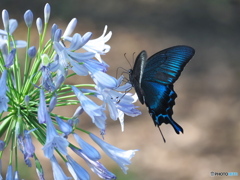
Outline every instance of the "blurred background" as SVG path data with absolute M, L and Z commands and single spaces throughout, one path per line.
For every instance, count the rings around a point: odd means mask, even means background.
M 57 23 L 59 27 L 64 29 L 70 20 L 75 17 L 79 20 L 76 32 L 83 34 L 89 31 L 93 32 L 93 38 L 99 37 L 102 33 L 104 26 L 108 24 L 108 30 L 113 32 L 113 36 L 107 44 L 111 45 L 111 50 L 107 55 L 102 57 L 110 66 L 108 74 L 116 77 L 116 71 L 119 66 L 129 70 L 130 67 L 125 58 L 124 53 L 133 65 L 133 52 L 137 54 L 143 49 L 147 51 L 149 56 L 156 52 L 168 47 L 178 45 L 188 45 L 196 49 L 196 54 L 185 68 L 180 78 L 175 84 L 175 90 L 178 95 L 174 109 L 173 119 L 183 127 L 184 134 L 177 135 L 171 126 L 163 124 L 161 129 L 168 142 L 164 143 L 158 129 L 154 126 L 145 106 L 138 103 L 143 114 L 136 118 L 125 117 L 125 132 L 121 132 L 119 123 L 108 119 L 105 140 L 111 144 L 123 149 L 139 149 L 132 161 L 127 175 L 124 175 L 116 163 L 104 155 L 101 162 L 110 170 L 116 174 L 119 180 L 162 180 L 177 179 L 181 180 L 224 179 L 239 179 L 239 177 L 211 177 L 209 172 L 236 172 L 240 173 L 240 118 L 240 96 L 239 91 L 240 83 L 239 79 L 240 75 L 240 0 L 203 0 L 199 1 L 185 0 L 117 0 L 67 0 L 40 1 L 24 0 L 1 0 L 0 5 L 1 9 L 7 9 L 10 14 L 10 18 L 16 18 L 19 22 L 18 35 L 25 37 L 26 29 L 22 18 L 25 11 L 31 9 L 34 14 L 34 18 L 43 17 L 43 9 L 46 2 L 50 3 L 52 11 L 50 24 Z M 38 155 L 44 167 L 47 180 L 52 179 L 51 166 L 48 160 L 44 157 L 40 145 Z M 98 130 L 91 122 L 88 116 L 82 116 L 80 126 L 98 135 Z M 23 164 L 23 168 L 20 172 L 24 180 L 36 179 L 34 167 L 30 169 Z M 61 109 L 61 114 L 71 116 L 76 107 L 69 109 Z M 93 180 L 100 179 L 87 168 Z M 81 83 L 89 79 L 77 79 Z M 78 158 L 81 165 L 85 164 Z M 37 35 L 33 40 L 38 40 Z M 74 79 L 70 83 L 74 83 Z

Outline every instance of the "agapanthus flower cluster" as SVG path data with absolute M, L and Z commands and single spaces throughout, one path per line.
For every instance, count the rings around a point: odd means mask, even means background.
M 42 154 L 51 161 L 54 180 L 63 180 L 67 179 L 84 180 L 90 179 L 89 171 L 90 169 L 95 173 L 102 179 L 116 179 L 116 176 L 111 172 L 100 162 L 101 156 L 99 152 L 91 145 L 82 138 L 84 133 L 88 135 L 108 156 L 118 164 L 124 173 L 126 173 L 131 159 L 137 150 L 123 150 L 109 144 L 101 137 L 105 135 L 106 128 L 107 111 L 111 119 L 120 121 L 122 131 L 124 127 L 124 115 L 133 116 L 137 116 L 141 113 L 133 103 L 136 101 L 136 96 L 126 92 L 132 87 L 129 83 L 124 83 L 122 76 L 117 79 L 107 74 L 108 64 L 103 61 L 102 56 L 109 52 L 110 48 L 106 43 L 111 37 L 111 31 L 107 33 L 107 26 L 105 26 L 103 33 L 99 38 L 91 39 L 92 33 L 88 32 L 83 35 L 77 33 L 73 34 L 75 28 L 77 24 L 77 18 L 72 19 L 65 30 L 60 29 L 55 23 L 49 28 L 50 5 L 46 4 L 44 10 L 44 21 L 40 18 L 36 18 L 36 28 L 33 28 L 34 17 L 31 10 L 26 11 L 23 17 L 27 28 L 26 41 L 22 40 L 15 40 L 13 35 L 18 26 L 17 20 L 10 18 L 7 10 L 2 11 L 3 28 L 0 32 L 0 69 L 1 73 L 0 80 L 0 160 L 1 161 L 6 149 L 10 154 L 9 161 L 0 164 L 0 179 L 15 180 L 20 179 L 19 165 L 18 161 L 24 160 L 26 165 L 30 167 L 35 165 L 38 178 L 44 180 L 44 169 L 41 164 L 41 160 L 35 151 L 34 138 L 42 144 Z M 79 126 L 79 117 L 83 113 L 87 113 L 93 123 L 99 130 L 99 134 L 95 135 Z M 72 105 L 79 105 L 74 114 L 70 117 L 66 117 L 52 112 L 57 107 L 66 107 Z M 67 79 L 75 75 L 80 81 L 82 76 L 90 76 L 95 84 L 77 84 L 73 85 L 67 84 Z M 39 36 L 39 42 L 37 46 L 31 45 L 31 32 L 36 29 Z M 84 169 L 76 160 L 72 158 L 72 154 L 76 154 L 85 161 L 89 169 Z M 59 164 L 59 160 L 63 160 L 72 176 L 68 178 Z M 4 178 L 1 170 L 2 164 L 8 166 L 6 176 Z M 26 52 L 22 59 L 18 52 L 18 48 L 25 48 Z M 89 96 L 93 96 L 103 102 L 97 104 Z M 50 40 L 46 39 L 47 29 L 51 29 Z M 68 138 L 70 136 L 74 137 L 75 142 L 70 142 Z

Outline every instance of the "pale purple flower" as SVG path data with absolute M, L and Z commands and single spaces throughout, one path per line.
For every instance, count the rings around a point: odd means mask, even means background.
M 7 97 L 6 93 L 8 88 L 7 88 L 6 84 L 7 74 L 7 70 L 4 70 L 2 73 L 2 75 L 0 81 L 0 88 L 1 86 L 0 91 L 0 113 L 4 112 L 2 111 L 7 111 L 8 107 L 9 98 Z
M 47 24 L 49 20 L 50 16 L 51 8 L 49 4 L 47 2 L 44 8 L 44 23 Z
M 44 172 L 42 167 L 38 159 L 35 157 L 35 160 L 36 170 L 39 180 L 45 180 L 44 176 Z
M 5 60 L 5 65 L 3 65 L 7 68 L 9 68 L 13 65 L 16 51 L 16 49 L 12 49 L 9 54 L 8 54 L 6 59 Z
M 64 74 L 63 75 L 60 71 L 59 73 L 59 66 L 60 68 L 59 61 L 59 56 L 57 55 L 55 55 L 52 60 L 53 60 L 52 62 L 49 58 L 48 67 L 49 65 L 49 70 L 52 72 L 57 72 L 57 76 L 62 75 L 64 76 L 65 79 L 67 75 L 67 73 L 66 69 Z M 54 82 L 56 85 L 56 79 L 60 78 L 58 77 L 53 78 L 55 79 Z
M 75 180 L 90 180 L 90 177 L 87 171 L 82 167 L 72 158 L 68 155 L 67 156 L 68 162 L 66 162 L 66 164 L 70 173 L 71 173 L 74 179 Z
M 141 111 L 135 108 L 139 108 L 133 104 L 138 98 L 136 94 L 132 95 L 131 93 L 126 93 L 125 95 L 119 98 L 119 103 L 118 101 L 117 106 L 118 110 L 122 111 L 125 114 L 132 117 L 137 117 L 135 116 L 141 115 Z
M 125 94 L 127 95 L 123 96 L 117 105 L 117 108 L 126 114 L 126 115 L 134 117 L 139 115 L 142 113 L 137 109 L 135 108 L 139 107 L 132 104 L 134 101 L 134 99 L 132 95 Z
M 78 125 L 80 120 L 79 119 L 78 117 L 85 111 L 83 109 L 80 105 L 76 110 L 72 118 L 68 120 L 68 124 L 72 126 L 73 127 Z
M 3 151 L 5 146 L 5 142 L 1 140 L 0 141 L 0 151 Z
M 54 180 L 67 180 L 72 178 L 66 176 L 62 169 L 57 161 L 58 160 L 54 157 L 56 156 L 52 156 L 50 159 L 50 160 L 52 167 Z
M 79 34 L 75 34 L 70 44 L 70 45 L 69 49 L 62 45 L 63 44 L 57 41 L 54 41 L 54 48 L 59 57 L 59 66 L 60 64 L 59 70 L 63 72 L 61 73 L 64 73 L 65 69 L 71 69 L 76 73 L 79 75 L 88 75 L 88 71 L 84 65 L 80 62 L 87 60 L 88 60 L 94 57 L 94 54 L 90 52 L 86 52 L 82 53 L 72 52 L 79 48 L 88 41 L 89 35 L 84 35 L 82 38 Z
M 51 40 L 54 41 L 55 34 L 58 28 L 58 25 L 54 24 L 53 24 L 51 28 Z
M 122 111 L 118 110 L 118 117 L 121 127 L 122 133 L 124 130 L 124 113 Z M 140 111 L 140 113 L 141 113 L 141 112 Z
M 13 42 L 11 40 L 10 45 L 10 47 L 13 48 L 25 48 L 27 46 L 27 42 L 22 40 L 17 40 Z M 2 30 L 0 30 L 0 47 L 2 47 L 5 43 L 6 45 L 8 41 L 7 38 L 7 32 Z M 14 32 L 18 25 L 16 20 L 11 19 L 10 21 L 9 19 L 9 33 L 12 34 Z
M 25 159 L 30 158 L 28 157 L 33 157 L 33 156 L 35 152 L 35 148 L 32 142 L 32 140 L 30 134 L 33 130 L 36 130 L 34 129 L 30 131 L 24 130 L 24 147 L 26 155 L 25 154 Z
M 24 15 L 24 20 L 27 27 L 30 28 L 32 26 L 33 18 L 33 14 L 31 10 L 27 10 Z
M 105 53 L 109 52 L 110 48 L 110 46 L 106 44 L 105 43 L 111 38 L 112 34 L 111 30 L 106 36 L 107 28 L 107 26 L 105 26 L 103 33 L 100 37 L 89 41 L 83 46 L 83 48 L 90 52 L 91 52 L 95 53 L 95 57 L 101 62 L 102 62 L 102 60 L 100 56 L 100 55 L 104 55 Z
M 23 134 L 19 134 L 17 140 L 18 138 L 18 146 L 21 151 L 22 152 L 24 156 L 24 160 L 26 164 L 27 165 L 29 166 L 27 167 L 31 167 L 31 162 L 29 158 L 33 156 L 35 152 L 35 148 L 33 144 L 32 145 L 32 140 L 30 134 L 28 134 L 34 130 L 36 129 L 34 129 L 30 131 L 24 130 L 24 136 L 21 135 Z
M 67 27 L 62 37 L 65 41 L 66 39 L 66 38 L 72 34 L 77 24 L 77 19 L 75 18 L 73 18 L 69 23 L 67 26 Z
M 0 30 L 2 34 L 0 36 L 0 44 L 1 50 L 4 45 L 7 47 L 7 34 L 5 35 L 4 36 L 2 32 L 6 32 L 4 31 L 0 29 Z
M 43 26 L 42 19 L 41 18 L 37 18 L 36 23 L 37 28 L 39 36 L 40 35 L 43 33 Z
M 101 157 L 101 156 L 97 150 L 92 146 L 82 139 L 78 134 L 75 133 L 73 134 L 76 141 L 77 141 L 81 148 L 82 152 L 86 155 L 91 159 L 95 161 L 100 159 Z
M 116 87 L 117 83 L 116 79 L 113 77 L 103 72 L 99 71 L 94 71 L 91 75 L 94 81 L 98 84 L 98 83 L 107 88 L 112 88 Z
M 9 14 L 7 10 L 5 8 L 2 12 L 2 19 L 5 31 L 8 32 L 9 32 Z
M 65 76 L 62 74 L 58 73 L 55 79 L 54 80 L 55 89 L 58 89 L 62 84 L 65 80 Z M 51 64 L 53 64 L 52 62 Z
M 16 29 L 17 29 L 18 25 L 18 23 L 16 19 L 10 19 L 9 22 L 9 34 L 11 34 L 11 36 Z
M 17 40 L 13 43 L 14 42 L 10 42 L 10 46 L 13 47 L 15 47 L 16 44 L 16 48 L 25 48 L 27 46 L 27 42 L 22 40 Z M 15 44 L 15 45 L 14 46 L 14 44 Z
M 12 165 L 8 165 L 6 176 L 6 180 L 13 180 L 13 172 Z
M 88 70 L 85 66 L 85 64 L 80 63 L 73 61 L 71 61 L 71 65 L 72 65 L 69 69 L 73 70 L 77 75 L 82 76 L 87 76 L 89 74 Z
M 77 118 L 75 119 L 69 119 L 67 123 L 71 126 L 74 127 L 76 127 L 79 123 L 79 119 Z
M 91 160 L 91 159 L 82 152 L 82 150 L 74 148 L 75 147 L 71 147 L 72 150 L 78 155 L 82 158 L 84 159 L 84 160 L 93 172 L 99 176 L 101 178 L 107 180 L 113 180 L 117 179 L 115 175 L 108 170 L 98 161 Z
M 67 137 L 73 130 L 72 126 L 68 124 L 68 123 L 64 121 L 60 118 L 56 116 L 56 120 L 60 129 L 64 134 L 65 137 Z
M 85 64 L 85 65 L 90 72 L 90 74 L 92 78 L 97 85 L 100 84 L 100 85 L 105 87 L 108 88 L 112 88 L 110 89 L 117 87 L 118 83 L 118 81 L 113 77 L 103 72 L 98 70 L 92 66 L 91 66 L 87 64 Z
M 136 151 L 139 151 L 137 150 L 128 150 L 126 151 L 118 148 L 107 143 L 93 134 L 91 132 L 89 135 L 93 140 L 94 142 L 98 144 L 107 155 L 117 163 L 125 174 L 127 173 L 128 167 L 125 166 L 131 164 L 131 159 L 135 154 Z
M 92 33 L 90 32 L 85 33 L 82 37 L 80 34 L 76 33 L 73 36 L 71 40 L 71 45 L 70 43 L 69 51 L 70 49 L 73 50 L 77 50 L 79 49 L 87 43 L 90 39 L 92 35 Z M 77 57 L 74 59 L 78 60 L 79 59 L 75 54 L 71 54 L 74 56 L 72 57 Z M 92 54 L 94 53 L 89 53 Z
M 6 18 L 5 23 L 3 19 L 3 21 L 5 29 L 6 30 L 1 30 L 0 33 L 1 35 L 6 36 L 8 35 L 8 32 L 11 36 L 16 29 L 18 25 L 18 22 L 14 19 L 10 19 L 6 17 L 4 18 Z M 4 14 L 5 14 L 4 12 L 8 12 L 5 10 L 3 10 L 3 15 Z M 7 31 L 6 29 L 7 27 Z
M 49 68 L 49 66 L 45 66 L 43 65 L 40 70 L 42 73 L 42 85 L 44 89 L 51 92 L 55 90 L 55 86 L 53 82 L 52 75 L 51 77 L 51 72 Z
M 62 30 L 60 29 L 56 29 L 56 31 L 54 33 L 53 41 L 57 41 L 57 42 L 61 40 L 62 32 Z M 54 30 L 53 28 L 52 30 Z
M 19 177 L 19 173 L 20 172 L 16 171 L 14 173 L 14 180 L 21 180 L 20 175 Z
M 84 111 L 88 114 L 93 122 L 100 130 L 100 134 L 104 135 L 106 127 L 106 116 L 105 111 L 108 106 L 110 112 L 110 116 L 115 120 L 118 118 L 123 124 L 124 114 L 136 115 L 134 111 L 135 107 L 132 103 L 131 95 L 125 93 L 127 87 L 121 85 L 122 81 L 110 76 L 106 73 L 109 66 L 101 59 L 101 55 L 105 54 L 110 51 L 110 46 L 106 44 L 111 37 L 112 33 L 107 31 L 107 26 L 105 26 L 103 33 L 99 38 L 92 39 L 92 33 L 88 32 L 82 35 L 74 33 L 77 23 L 77 18 L 72 18 L 64 32 L 55 24 L 52 26 L 50 40 L 47 40 L 47 31 L 51 8 L 48 2 L 44 8 L 44 20 L 38 18 L 36 22 L 37 30 L 39 34 L 39 50 L 29 44 L 29 42 L 19 40 L 15 41 L 13 35 L 18 26 L 18 21 L 14 19 L 10 19 L 7 10 L 2 11 L 2 15 L 4 30 L 0 30 L 0 45 L 3 63 L 0 74 L 0 113 L 4 113 L 5 118 L 5 111 L 9 110 L 9 117 L 7 116 L 6 123 L 13 115 L 16 121 L 13 133 L 6 133 L 14 137 L 6 138 L 13 142 L 13 146 L 22 152 L 24 157 L 25 162 L 29 167 L 33 158 L 35 163 L 37 174 L 39 180 L 44 180 L 44 176 L 43 169 L 35 154 L 35 148 L 31 136 L 31 131 L 38 140 L 45 145 L 42 148 L 45 157 L 49 158 L 53 171 L 53 176 L 55 180 L 67 180 L 72 178 L 67 177 L 58 163 L 55 153 L 62 157 L 75 180 L 86 180 L 90 179 L 88 172 L 77 163 L 68 153 L 68 147 L 78 154 L 99 177 L 104 179 L 111 180 L 116 179 L 116 176 L 103 166 L 99 161 L 101 157 L 100 153 L 91 145 L 86 142 L 81 136 L 75 134 L 75 130 L 79 130 L 89 134 L 87 130 L 78 128 L 79 117 Z M 76 74 L 82 76 L 90 75 L 95 83 L 90 85 L 79 84 L 75 86 L 82 88 L 83 86 L 96 87 L 94 90 L 79 89 L 73 86 L 72 89 L 78 98 L 80 106 L 75 112 L 72 118 L 63 117 L 54 114 L 53 109 L 57 106 L 73 105 L 77 102 L 68 98 L 74 96 L 69 94 L 69 85 L 63 84 L 67 77 L 71 77 Z M 18 164 L 14 159 L 19 154 L 15 154 L 14 158 L 10 157 L 9 165 L 5 179 L 10 180 L 20 180 Z M 23 67 L 18 65 L 16 54 L 16 48 L 27 48 L 25 56 L 27 64 Z M 31 10 L 27 10 L 23 17 L 28 30 L 32 27 L 33 19 L 33 14 Z M 72 134 L 81 149 L 76 148 L 75 145 L 68 143 L 68 134 Z M 104 102 L 99 105 L 90 99 L 88 95 L 97 97 Z M 115 159 L 121 166 L 126 172 L 126 167 L 122 167 L 130 162 L 122 163 L 118 155 Z M 0 151 L 4 150 L 5 142 L 0 141 Z M 34 117 L 37 113 L 38 122 L 34 122 Z M 0 180 L 2 179 L 1 174 L 1 158 L 0 161 Z M 23 68 L 26 72 L 20 73 L 19 69 Z M 12 93 L 12 91 L 22 91 L 18 93 Z M 126 105 L 129 101 L 132 105 Z M 25 75 L 22 79 L 20 75 Z M 14 170 L 12 164 L 16 166 Z M 14 102 L 8 102 L 12 100 L 13 98 Z M 31 130 L 28 128 L 36 128 Z
M 80 106 L 79 106 L 74 113 L 73 117 L 71 118 L 74 119 L 75 119 L 79 117 L 84 111 L 82 107 Z
M 106 122 L 106 116 L 104 112 L 105 109 L 101 106 L 99 106 L 90 99 L 83 94 L 79 89 L 74 86 L 72 86 L 72 89 L 76 95 L 80 102 L 82 107 L 87 114 L 91 117 L 93 123 L 100 129 L 105 129 L 106 125 L 105 120 Z
M 47 158 L 51 158 L 53 155 L 53 151 L 55 147 L 60 153 L 62 153 L 63 155 L 67 155 L 67 148 L 69 144 L 69 142 L 63 137 L 58 135 L 58 134 L 52 122 L 50 117 L 49 116 L 46 120 L 47 129 L 46 132 L 46 142 L 43 148 L 44 154 Z
M 30 47 L 28 50 L 28 54 L 30 58 L 36 57 L 35 56 L 37 52 L 36 47 L 34 46 Z
M 24 160 L 27 166 L 30 167 L 32 166 L 31 162 L 29 158 L 33 156 L 35 152 L 35 148 L 32 142 L 32 140 L 30 134 L 33 131 L 37 129 L 33 129 L 29 131 L 25 130 L 24 129 L 24 134 L 23 136 L 20 132 L 20 130 L 16 130 L 17 134 L 16 132 L 17 137 L 17 141 L 19 149 L 20 149 L 24 156 Z M 19 126 L 19 123 L 17 123 L 17 126 Z M 16 127 L 19 129 L 20 129 L 20 127 Z
M 104 62 L 100 62 L 96 60 L 92 59 L 86 61 L 82 61 L 87 69 L 90 71 L 91 71 L 91 73 L 98 71 L 104 72 L 108 72 L 107 71 L 109 67 L 109 65 Z
M 68 120 L 68 123 L 72 126 L 77 126 L 79 122 L 80 121 L 78 117 L 85 111 L 83 109 L 80 105 L 75 111 L 75 112 L 71 119 Z
M 110 113 L 110 117 L 114 120 L 115 120 L 119 119 L 121 124 L 122 130 L 123 132 L 124 128 L 124 114 L 134 117 L 140 115 L 141 113 L 133 103 L 138 99 L 134 98 L 138 96 L 132 96 L 131 92 L 130 94 L 125 92 L 132 87 L 128 83 L 121 86 L 123 80 L 123 76 L 122 75 L 119 79 L 115 79 L 112 77 L 114 80 L 113 82 L 109 81 L 108 82 L 108 86 L 102 84 L 97 82 L 97 84 L 96 88 L 98 93 L 97 97 L 103 101 L 105 106 L 106 104 Z M 123 91 L 124 93 L 119 92 L 119 91 Z
M 85 44 L 88 42 L 92 34 L 93 33 L 87 32 L 89 33 L 85 33 L 82 37 L 80 34 L 76 33 L 74 35 L 70 40 L 70 44 L 69 48 L 56 41 L 55 44 L 55 49 L 59 55 L 60 53 L 61 55 L 61 51 L 65 51 L 69 56 L 76 60 L 87 60 L 93 57 L 94 57 L 94 53 L 87 52 L 85 53 L 80 53 L 72 52 L 79 49 Z M 56 31 L 52 33 L 57 33 L 57 29 Z M 59 35 L 59 32 L 58 33 Z
M 3 43 L 1 46 L 1 50 L 2 54 L 5 64 L 4 66 L 8 68 L 13 64 L 15 56 L 16 50 L 15 48 L 10 51 L 10 53 L 8 52 L 8 48 L 6 43 Z
M 8 54 L 9 54 L 8 49 L 8 45 L 5 43 L 3 43 L 0 48 L 1 48 L 2 55 L 5 61 L 6 61 Z M 5 31 L 4 30 L 4 32 L 5 32 Z M 1 37 L 1 36 L 0 35 L 0 37 Z
M 45 98 L 44 92 L 41 88 L 40 91 L 40 100 L 38 108 L 38 121 L 41 125 L 41 123 L 46 123 L 46 120 L 49 119 L 50 119 L 50 117 L 47 110 Z
M 53 95 L 51 98 L 49 105 L 48 111 L 50 112 L 55 108 L 57 101 L 57 94 L 56 93 L 54 94 Z

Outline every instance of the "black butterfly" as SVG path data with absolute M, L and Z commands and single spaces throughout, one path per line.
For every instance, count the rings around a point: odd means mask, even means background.
M 147 55 L 146 51 L 142 51 L 137 57 L 133 69 L 130 70 L 129 74 L 129 78 L 132 85 L 134 87 L 140 101 L 143 105 L 145 103 L 154 122 L 155 126 L 160 126 L 162 123 L 171 124 L 178 135 L 181 131 L 183 134 L 183 128 L 175 122 L 172 118 L 173 112 L 172 108 L 175 104 L 175 99 L 177 96 L 176 92 L 173 89 L 173 84 L 179 77 L 182 71 L 185 66 L 193 56 L 195 52 L 193 48 L 186 46 L 181 45 L 168 48 L 158 52 L 147 59 Z M 163 136 L 164 142 L 165 140 Z

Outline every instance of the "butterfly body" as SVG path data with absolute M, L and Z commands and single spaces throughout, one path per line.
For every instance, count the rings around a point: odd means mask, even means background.
M 174 46 L 158 52 L 147 59 L 147 55 L 146 51 L 142 51 L 137 57 L 134 66 L 132 70 L 130 70 L 129 77 L 130 81 L 136 92 L 141 103 L 143 104 L 145 103 L 154 122 L 155 126 L 159 126 L 163 123 L 172 125 L 176 133 L 179 134 L 181 131 L 183 134 L 183 128 L 179 125 L 172 119 L 173 111 L 172 109 L 175 104 L 175 100 L 177 95 L 173 88 L 173 83 L 177 80 L 186 64 L 187 64 L 194 54 L 195 52 L 193 48 L 186 46 Z

